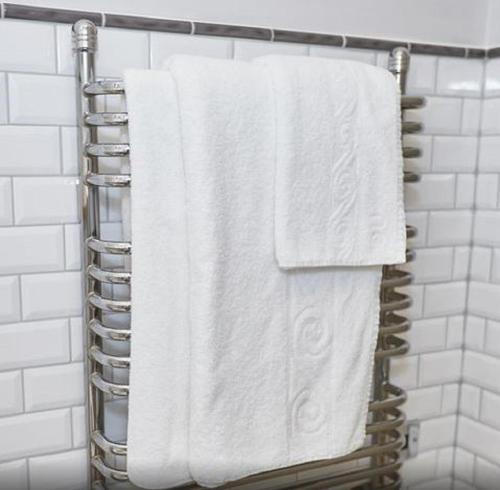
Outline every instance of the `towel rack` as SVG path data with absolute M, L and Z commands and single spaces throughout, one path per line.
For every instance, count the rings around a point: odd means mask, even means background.
M 124 82 L 115 80 L 97 80 L 95 76 L 95 55 L 97 48 L 97 28 L 89 20 L 80 20 L 73 25 L 73 38 L 76 62 L 79 140 L 79 159 L 81 179 L 80 191 L 83 232 L 84 282 L 84 324 L 86 328 L 87 357 L 89 468 L 89 489 L 106 490 L 112 483 L 128 481 L 126 466 L 127 443 L 122 440 L 113 440 L 106 430 L 105 422 L 111 405 L 127 397 L 129 390 L 128 384 L 115 374 L 127 371 L 130 364 L 128 351 L 131 334 L 129 326 L 112 321 L 113 317 L 129 318 L 131 302 L 116 293 L 119 288 L 130 284 L 132 274 L 123 268 L 109 267 L 106 263 L 111 258 L 123 258 L 132 254 L 131 242 L 111 241 L 102 238 L 101 227 L 100 194 L 102 189 L 125 188 L 131 185 L 130 175 L 101 173 L 102 161 L 114 157 L 128 157 L 130 146 L 126 143 L 109 143 L 99 142 L 99 128 L 124 127 L 128 124 L 127 112 L 98 112 L 99 99 L 107 96 L 124 95 Z M 401 430 L 405 419 L 400 407 L 406 401 L 405 391 L 390 382 L 390 358 L 407 353 L 408 344 L 397 335 L 409 329 L 410 321 L 399 313 L 411 305 L 411 298 L 396 289 L 412 283 L 412 275 L 393 266 L 385 266 L 383 272 L 379 338 L 375 358 L 373 393 L 367 424 L 367 441 L 365 446 L 346 456 L 332 460 L 311 463 L 261 474 L 228 485 L 224 488 L 234 488 L 243 483 L 259 482 L 291 473 L 334 465 L 339 471 L 332 470 L 333 476 L 323 476 L 311 481 L 288 484 L 287 488 L 300 489 L 358 488 L 396 489 L 400 487 L 401 449 L 405 441 Z M 404 94 L 410 56 L 406 48 L 396 48 L 390 55 L 389 69 L 395 76 Z M 402 110 L 420 108 L 424 103 L 424 98 L 403 96 L 401 100 Z M 402 121 L 402 133 L 416 133 L 422 129 L 420 123 Z M 403 146 L 404 158 L 414 158 L 420 156 L 419 148 Z M 405 171 L 404 182 L 418 182 L 418 175 Z M 416 228 L 407 226 L 407 238 L 416 236 Z M 407 250 L 407 262 L 414 259 L 413 250 Z M 189 484 L 190 489 L 199 488 Z

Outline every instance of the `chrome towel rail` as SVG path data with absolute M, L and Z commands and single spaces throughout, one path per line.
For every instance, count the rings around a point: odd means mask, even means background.
M 123 81 L 95 80 L 94 60 L 97 44 L 97 29 L 90 21 L 82 20 L 73 25 L 74 47 L 77 57 L 76 61 L 79 135 L 79 153 L 81 177 L 81 203 L 83 230 L 84 283 L 85 295 L 84 322 L 87 334 L 87 370 L 88 392 L 87 403 L 89 427 L 89 489 L 104 490 L 113 482 L 124 482 L 128 480 L 126 465 L 123 461 L 127 453 L 126 441 L 114 441 L 107 435 L 105 422 L 109 404 L 128 396 L 129 387 L 123 375 L 131 363 L 127 347 L 131 339 L 129 326 L 130 300 L 117 297 L 115 288 L 127 287 L 131 280 L 131 271 L 106 265 L 106 258 L 124 259 L 132 253 L 132 243 L 125 241 L 111 241 L 102 238 L 100 227 L 100 190 L 108 188 L 126 188 L 132 184 L 130 175 L 103 173 L 100 168 L 101 159 L 128 157 L 129 143 L 108 143 L 99 141 L 98 135 L 101 128 L 126 127 L 129 115 L 125 112 L 98 112 L 99 98 L 125 94 Z M 384 267 L 382 284 L 379 340 L 375 358 L 374 388 L 367 424 L 368 441 L 365 446 L 344 457 L 329 461 L 316 462 L 253 476 L 223 488 L 234 488 L 243 483 L 258 482 L 301 470 L 319 468 L 338 463 L 370 460 L 370 466 L 358 464 L 348 471 L 310 482 L 291 485 L 293 489 L 324 489 L 347 485 L 386 489 L 400 488 L 400 451 L 404 439 L 400 430 L 404 422 L 404 414 L 399 408 L 406 399 L 405 391 L 391 384 L 389 376 L 390 357 L 405 354 L 408 349 L 406 341 L 396 336 L 409 329 L 410 322 L 398 312 L 411 306 L 411 297 L 396 290 L 411 283 L 412 275 L 393 266 Z M 396 78 L 403 94 L 409 59 L 408 52 L 403 48 L 397 48 L 391 55 L 389 68 Z M 420 108 L 425 103 L 423 98 L 402 95 L 401 110 Z M 402 134 L 418 133 L 422 128 L 421 123 L 402 121 Z M 419 148 L 403 146 L 404 158 L 414 158 L 420 156 Z M 404 172 L 404 182 L 416 182 L 419 176 L 412 172 Z M 416 228 L 407 226 L 407 239 L 416 236 Z M 407 250 L 407 261 L 413 260 L 414 252 Z M 186 488 L 198 488 L 192 484 Z M 128 324 L 123 326 L 124 317 Z

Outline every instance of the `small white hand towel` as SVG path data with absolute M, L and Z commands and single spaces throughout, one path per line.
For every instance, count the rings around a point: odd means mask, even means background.
M 265 65 L 272 76 L 274 100 L 276 107 L 276 180 L 275 223 L 276 254 L 279 265 L 285 268 L 342 265 L 368 265 L 401 263 L 405 261 L 405 223 L 402 182 L 403 165 L 400 135 L 400 99 L 399 90 L 394 78 L 387 70 L 363 63 L 310 57 L 268 56 L 256 60 Z
M 132 349 L 128 469 L 132 482 L 144 488 L 172 487 L 190 478 L 210 488 L 259 472 L 344 455 L 363 445 L 374 352 L 378 330 L 380 266 L 291 270 L 280 269 L 275 262 L 274 212 L 275 124 L 273 96 L 267 67 L 257 63 L 178 56 L 170 61 L 167 72 L 130 72 L 126 74 L 130 128 L 132 179 Z

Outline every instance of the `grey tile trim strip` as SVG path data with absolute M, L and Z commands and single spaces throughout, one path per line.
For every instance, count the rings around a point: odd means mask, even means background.
M 4 18 L 43 21 L 61 23 L 73 23 L 81 19 L 85 19 L 90 20 L 98 26 L 102 26 L 102 14 L 93 12 L 59 9 L 5 3 L 3 4 Z
M 286 42 L 293 43 L 310 44 L 342 47 L 344 44 L 344 37 L 339 35 L 333 35 L 314 33 L 285 30 L 274 29 L 274 36 L 273 41 L 278 42 Z
M 228 25 L 224 24 L 214 24 L 210 23 L 194 22 L 194 30 L 193 34 L 198 35 L 202 35 L 239 38 L 259 40 L 271 41 L 273 36 L 272 30 L 267 28 Z
M 175 33 L 190 34 L 191 32 L 192 26 L 191 22 L 187 21 L 151 18 L 110 14 L 105 14 L 105 23 L 106 27 L 111 27 L 133 29 L 154 31 Z
M 22 5 L 11 3 L 0 3 L 5 18 L 62 23 L 73 23 L 83 18 L 93 21 L 98 26 L 104 26 L 103 20 L 105 17 L 107 27 L 147 30 L 152 31 L 248 39 L 277 42 L 284 42 L 378 50 L 390 50 L 398 46 L 404 46 L 409 47 L 412 53 L 467 58 L 493 58 L 500 57 L 500 47 L 488 49 L 484 49 L 417 43 L 351 36 L 335 35 L 247 26 L 243 26 L 187 21 L 102 13 Z

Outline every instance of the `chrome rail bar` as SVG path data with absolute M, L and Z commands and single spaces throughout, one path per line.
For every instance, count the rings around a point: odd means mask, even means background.
M 132 252 L 131 242 L 105 240 L 100 237 L 99 188 L 123 188 L 131 186 L 131 176 L 126 174 L 104 174 L 99 171 L 99 158 L 128 157 L 130 149 L 128 143 L 107 143 L 98 141 L 97 130 L 101 127 L 127 127 L 129 115 L 125 112 L 97 112 L 97 96 L 125 95 L 123 80 L 95 80 L 94 70 L 97 30 L 91 22 L 83 20 L 73 26 L 77 63 L 79 114 L 81 189 L 85 283 L 85 324 L 87 328 L 87 369 L 89 429 L 89 464 L 90 470 L 89 489 L 107 490 L 107 482 L 124 482 L 129 479 L 125 469 L 111 467 L 107 455 L 127 457 L 127 441 L 113 441 L 106 437 L 104 426 L 105 400 L 109 398 L 123 398 L 129 395 L 129 385 L 108 380 L 107 370 L 130 368 L 129 355 L 115 355 L 106 351 L 105 342 L 128 343 L 131 339 L 131 332 L 128 326 L 118 327 L 108 324 L 108 316 L 128 314 L 131 310 L 131 301 L 103 295 L 102 284 L 127 285 L 131 282 L 131 271 L 101 266 L 101 257 L 107 255 L 128 256 Z M 411 284 L 413 277 L 411 273 L 390 266 L 384 268 L 381 290 L 381 304 L 379 340 L 375 358 L 374 393 L 369 406 L 370 418 L 365 429 L 372 442 L 344 457 L 328 461 L 315 462 L 256 475 L 228 485 L 222 488 L 235 488 L 241 484 L 262 481 L 299 471 L 370 458 L 371 465 L 313 481 L 294 484 L 289 488 L 304 489 L 325 489 L 347 484 L 371 484 L 370 488 L 395 489 L 400 487 L 399 454 L 404 442 L 400 429 L 404 422 L 404 415 L 399 408 L 406 400 L 406 393 L 389 382 L 389 358 L 407 353 L 408 343 L 397 336 L 410 328 L 409 320 L 397 312 L 411 306 L 411 298 L 395 289 Z M 409 54 L 401 47 L 392 52 L 389 69 L 394 73 L 403 93 Z M 401 110 L 417 109 L 423 106 L 425 98 L 401 95 Z M 420 122 L 402 121 L 402 134 L 412 134 L 423 130 Z M 403 158 L 418 158 L 421 154 L 420 148 L 403 145 Z M 404 182 L 417 182 L 420 178 L 415 172 L 404 171 Z M 413 226 L 407 226 L 407 239 L 415 238 L 417 231 Z M 414 252 L 410 248 L 405 255 L 408 262 L 414 259 Z M 194 484 L 184 488 L 199 488 Z

